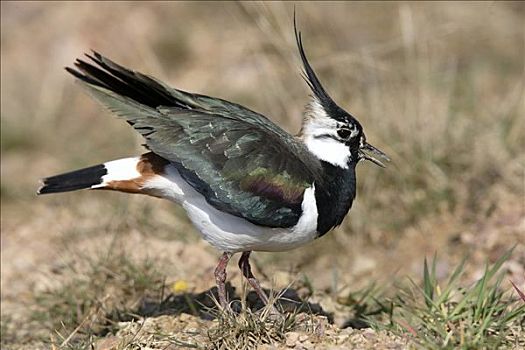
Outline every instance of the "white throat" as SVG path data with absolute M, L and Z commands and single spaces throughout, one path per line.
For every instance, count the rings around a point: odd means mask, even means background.
M 337 121 L 327 116 L 326 112 L 318 102 L 314 99 L 307 107 L 300 136 L 310 152 L 311 152 L 319 159 L 327 162 L 331 164 L 345 169 L 348 168 L 348 162 L 351 158 L 350 148 L 337 138 Z

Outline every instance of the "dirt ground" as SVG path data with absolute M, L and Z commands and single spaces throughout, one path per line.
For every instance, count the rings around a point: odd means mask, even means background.
M 209 317 L 201 303 L 213 308 L 209 295 L 214 291 L 213 270 L 220 254 L 201 241 L 180 208 L 160 200 L 116 193 L 82 192 L 35 197 L 40 177 L 140 153 L 140 138 L 122 122 L 101 109 L 62 69 L 90 48 L 181 88 L 235 101 L 261 112 L 293 133 L 298 130 L 308 91 L 300 77 L 291 24 L 294 5 L 285 3 L 119 3 L 2 3 L 1 104 L 2 129 L 1 200 L 1 287 L 2 349 L 90 348 L 101 349 L 139 348 L 228 347 L 228 343 L 213 343 L 210 333 L 228 330 L 232 321 Z M 270 339 L 262 349 L 403 349 L 419 346 L 408 336 L 352 324 L 355 309 L 341 301 L 374 283 L 388 294 L 410 278 L 419 284 L 423 276 L 423 259 L 437 256 L 437 279 L 446 279 L 463 257 L 468 256 L 461 281 L 466 286 L 482 276 L 486 263 L 493 263 L 513 246 L 512 256 L 504 263 L 502 288 L 512 294 L 512 283 L 525 291 L 525 172 L 524 31 L 525 7 L 521 3 L 447 3 L 297 3 L 296 8 L 308 55 L 327 89 L 362 121 L 369 138 L 394 159 L 386 171 L 363 164 L 358 165 L 358 199 L 344 223 L 333 232 L 303 248 L 285 253 L 253 253 L 255 272 L 265 287 L 277 291 L 290 288 L 285 296 L 307 306 L 294 319 L 298 327 L 262 334 Z M 240 297 L 245 289 L 234 261 L 228 269 L 231 296 Z M 89 287 L 101 265 L 110 278 L 100 294 Z M 101 318 L 124 308 L 134 317 L 113 317 L 112 327 L 97 331 Z M 63 320 L 62 305 L 76 305 L 79 319 Z M 100 308 L 90 305 L 88 315 L 78 300 L 100 301 Z M 154 311 L 147 308 L 152 297 L 162 301 Z M 131 279 L 120 279 L 129 263 Z M 255 298 L 248 293 L 248 303 L 257 310 Z

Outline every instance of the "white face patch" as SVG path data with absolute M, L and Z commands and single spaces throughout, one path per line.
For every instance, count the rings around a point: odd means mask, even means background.
M 348 162 L 351 158 L 350 149 L 343 143 L 334 139 L 326 137 L 317 139 L 311 136 L 305 138 L 304 141 L 309 151 L 313 153 L 318 159 L 325 161 L 331 164 L 345 169 L 348 168 Z
M 338 137 L 337 131 L 340 125 L 337 121 L 327 116 L 326 112 L 315 98 L 307 108 L 302 128 L 302 138 L 309 151 L 313 153 L 319 159 L 325 161 L 331 164 L 345 169 L 348 168 L 348 162 L 351 158 L 350 148 Z

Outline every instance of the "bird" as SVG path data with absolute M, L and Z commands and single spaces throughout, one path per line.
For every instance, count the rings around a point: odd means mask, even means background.
M 269 299 L 251 270 L 249 259 L 253 251 L 281 252 L 300 247 L 320 237 L 340 225 L 349 211 L 356 196 L 356 165 L 364 159 L 384 168 L 385 162 L 390 160 L 386 154 L 369 143 L 358 119 L 337 105 L 324 88 L 307 59 L 302 38 L 294 17 L 294 34 L 303 68 L 302 76 L 311 91 L 310 100 L 305 108 L 301 129 L 297 135 L 290 134 L 266 117 L 241 105 L 221 99 L 176 89 L 148 75 L 124 67 L 94 51 L 75 61 L 74 68 L 65 68 L 100 103 L 134 128 L 145 140 L 146 153 L 139 156 L 119 159 L 41 179 L 39 195 L 87 189 L 94 190 L 107 190 L 146 195 L 166 199 L 182 206 L 193 225 L 205 240 L 222 253 L 214 272 L 220 306 L 226 310 L 229 306 L 225 288 L 227 264 L 235 253 L 241 253 L 238 265 L 244 277 L 264 303 L 268 305 Z

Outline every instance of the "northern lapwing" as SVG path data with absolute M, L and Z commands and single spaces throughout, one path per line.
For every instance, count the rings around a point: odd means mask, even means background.
M 86 189 L 109 190 L 142 194 L 167 199 L 181 205 L 194 225 L 206 241 L 223 253 L 215 270 L 219 301 L 223 308 L 228 307 L 225 289 L 226 267 L 233 253 L 242 253 L 238 267 L 265 304 L 269 300 L 251 271 L 249 260 L 251 251 L 285 251 L 301 246 L 322 236 L 341 223 L 348 212 L 356 195 L 356 165 L 363 159 L 384 167 L 378 157 L 388 160 L 385 154 L 368 143 L 361 125 L 356 118 L 337 105 L 324 89 L 307 59 L 301 37 L 294 22 L 296 42 L 304 68 L 303 76 L 312 92 L 312 98 L 305 111 L 301 130 L 297 136 L 291 135 L 264 116 L 238 104 L 217 98 L 187 92 L 173 88 L 149 76 L 123 67 L 95 52 L 86 55 L 90 61 L 79 59 L 75 62 L 76 69 L 66 68 L 97 100 L 127 122 L 144 137 L 148 152 L 137 157 L 120 159 L 44 179 L 38 194 L 44 194 Z

